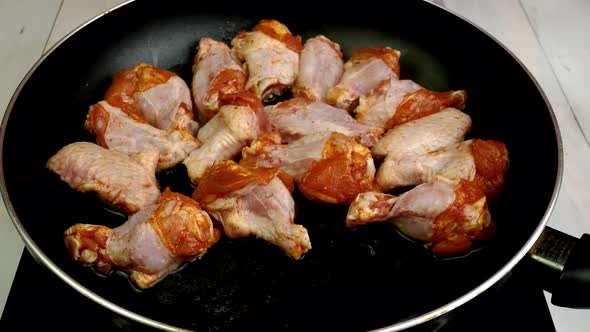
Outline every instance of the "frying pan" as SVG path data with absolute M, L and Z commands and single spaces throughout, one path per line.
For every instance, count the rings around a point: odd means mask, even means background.
M 2 141 L 1 166 L 2 194 L 13 221 L 33 256 L 61 279 L 93 301 L 131 319 L 160 329 L 229 330 L 372 330 L 395 331 L 421 324 L 459 307 L 502 279 L 524 256 L 531 261 L 554 292 L 553 302 L 571 306 L 587 306 L 590 299 L 583 252 L 590 252 L 588 235 L 579 240 L 544 227 L 556 200 L 562 174 L 562 154 L 561 139 L 553 112 L 536 82 L 518 60 L 500 44 L 477 27 L 435 5 L 420 1 L 395 2 L 395 12 L 364 6 L 331 14 L 299 1 L 287 6 L 266 6 L 249 3 L 226 5 L 217 2 L 171 1 L 132 1 L 92 20 L 61 41 L 33 67 L 18 88 L 4 116 L 0 137 Z M 258 239 L 223 239 L 204 256 L 145 291 L 135 290 L 123 275 L 100 276 L 70 259 L 62 241 L 63 231 L 77 222 L 117 227 L 127 218 L 107 208 L 93 195 L 75 192 L 44 167 L 48 158 L 64 145 L 77 141 L 94 141 L 82 128 L 88 106 L 100 100 L 116 71 L 144 62 L 174 71 L 190 82 L 192 60 L 198 38 L 206 36 L 227 42 L 238 32 L 250 29 L 262 18 L 276 18 L 305 39 L 322 33 L 340 44 L 346 57 L 359 47 L 382 45 L 401 50 L 402 78 L 410 78 L 431 90 L 466 89 L 469 97 L 465 111 L 474 119 L 470 137 L 500 140 L 508 146 L 511 164 L 502 197 L 490 207 L 499 231 L 493 240 L 460 257 L 436 258 L 419 243 L 404 238 L 389 224 L 350 230 L 343 227 L 347 206 L 324 205 L 305 200 L 296 192 L 297 222 L 308 228 L 313 248 L 300 262 L 290 259 L 274 247 Z M 157 174 L 161 185 L 188 195 L 193 191 L 182 166 Z

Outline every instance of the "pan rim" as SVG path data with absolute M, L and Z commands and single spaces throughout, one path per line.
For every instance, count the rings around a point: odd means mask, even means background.
M 120 315 L 145 325 L 167 331 L 189 331 L 147 317 L 134 312 L 105 299 L 79 283 L 62 270 L 48 257 L 41 250 L 27 232 L 17 216 L 9 197 L 6 186 L 3 161 L 4 142 L 7 123 L 15 103 L 29 79 L 48 56 L 67 40 L 83 28 L 106 15 L 131 3 L 136 0 L 128 0 L 91 18 L 66 35 L 40 57 L 27 73 L 18 86 L 12 96 L 3 117 L 0 129 L 0 192 L 10 218 L 29 251 L 36 260 L 41 263 L 63 281 L 81 294 L 98 304 Z M 543 216 L 534 231 L 523 246 L 519 250 L 506 264 L 481 284 L 454 300 L 440 307 L 407 320 L 374 330 L 381 332 L 391 332 L 403 330 L 424 323 L 447 313 L 468 302 L 485 291 L 505 276 L 529 251 L 539 238 L 548 221 L 555 207 L 563 178 L 563 144 L 560 129 L 553 109 L 546 95 L 536 79 L 518 57 L 503 44 L 485 30 L 464 17 L 434 2 L 423 0 L 423 1 L 464 21 L 480 31 L 497 44 L 517 62 L 534 84 L 541 95 L 549 112 L 553 125 L 557 146 L 557 174 L 550 201 Z

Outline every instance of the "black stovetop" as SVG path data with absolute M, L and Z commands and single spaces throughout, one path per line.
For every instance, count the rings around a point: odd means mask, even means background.
M 55 331 L 149 331 L 151 330 L 112 312 L 94 303 L 75 291 L 34 260 L 26 250 L 22 256 L 0 323 L 0 331 Z M 542 291 L 533 285 L 518 265 L 509 276 L 490 289 L 467 304 L 440 318 L 410 331 L 462 331 L 495 332 L 504 330 L 515 331 L 556 332 Z

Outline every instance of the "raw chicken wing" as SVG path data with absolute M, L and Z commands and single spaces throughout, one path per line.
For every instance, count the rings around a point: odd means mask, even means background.
M 299 73 L 293 89 L 294 96 L 306 98 L 312 100 L 325 102 L 326 92 L 338 83 L 343 72 L 343 65 L 342 54 L 340 50 L 340 46 L 321 35 L 319 35 L 306 41 L 300 58 Z
M 134 155 L 130 157 L 118 152 L 105 149 L 95 144 L 86 142 L 77 142 L 65 146 L 49 159 L 47 166 L 50 170 L 58 174 L 62 180 L 74 189 L 83 192 L 96 192 L 102 200 L 128 214 L 132 214 L 155 203 L 159 199 L 160 193 L 155 175 L 158 156 L 158 151 L 149 151 Z
M 509 162 L 507 149 L 503 143 L 495 141 L 488 141 L 475 139 L 450 145 L 438 151 L 419 156 L 411 156 L 399 159 L 387 158 L 377 173 L 377 182 L 383 190 L 390 190 L 397 187 L 415 185 L 432 181 L 440 177 L 455 181 L 463 179 L 474 181 L 479 184 L 488 198 L 492 199 L 496 197 L 502 189 Z
M 265 99 L 270 96 L 279 94 L 294 83 L 299 69 L 299 55 L 302 49 L 301 38 L 291 34 L 287 27 L 275 20 L 262 20 L 249 32 L 241 32 L 230 42 L 240 61 L 244 61 L 249 75 L 245 88 L 261 99 Z
M 159 151 L 158 170 L 170 168 L 184 160 L 190 152 L 201 146 L 201 142 L 183 129 L 163 130 L 156 128 L 147 123 L 136 120 L 127 113 L 105 101 L 101 101 L 97 104 L 91 106 L 85 122 L 86 129 L 96 137 L 98 143 L 103 147 L 129 155 L 145 151 Z
M 360 122 L 369 125 L 386 129 L 435 113 L 447 107 L 452 107 L 463 110 L 467 93 L 462 90 L 442 93 L 430 91 L 409 80 L 399 80 L 393 77 L 392 79 L 384 81 L 367 96 L 360 97 L 359 105 L 355 110 L 356 115 L 355 118 Z
M 365 125 L 358 122 L 347 112 L 319 101 L 313 101 L 303 98 L 294 98 L 265 109 L 270 124 L 272 129 L 279 132 L 285 142 L 291 142 L 305 136 L 316 133 L 329 132 L 337 132 L 354 138 L 358 138 L 362 144 L 369 147 L 375 144 L 384 131 L 380 128 Z
M 357 50 L 349 60 L 344 65 L 344 72 L 338 84 L 327 92 L 326 100 L 330 104 L 349 111 L 353 110 L 358 104 L 359 97 L 366 95 L 383 81 L 399 77 L 399 62 L 400 52 L 387 47 L 385 48 L 375 47 L 377 48 L 365 48 Z
M 190 91 L 186 83 L 174 73 L 146 64 L 140 64 L 129 70 L 122 70 L 117 73 L 110 88 L 105 93 L 104 100 L 112 106 L 119 108 L 137 121 L 146 122 L 157 128 L 164 130 L 181 129 L 192 135 L 196 134 L 199 124 L 193 120 L 192 104 Z
M 312 247 L 307 231 L 303 226 L 294 224 L 295 204 L 290 192 L 281 179 L 279 170 L 266 168 L 253 168 L 241 166 L 232 161 L 216 161 L 207 172 L 199 184 L 193 195 L 194 199 L 201 203 L 209 214 L 222 223 L 226 235 L 231 238 L 238 238 L 252 236 L 263 239 L 279 247 L 295 259 L 299 259 Z
M 183 162 L 187 169 L 189 177 L 193 183 L 198 183 L 205 172 L 216 160 L 224 160 L 231 159 L 239 155 L 243 147 L 247 146 L 260 134 L 268 130 L 267 118 L 260 100 L 252 94 L 245 92 L 236 94 L 222 95 L 220 103 L 220 111 L 199 131 L 198 138 L 204 143 L 201 147 L 193 151 Z
M 230 49 L 225 43 L 217 41 L 205 37 L 200 39 L 197 54 L 194 59 L 192 89 L 193 96 L 197 110 L 204 118 L 210 119 L 218 112 L 220 95 L 225 94 L 237 93 L 243 89 L 246 81 L 246 73 L 237 59 Z
M 410 155 L 422 155 L 438 150 L 451 144 L 463 141 L 464 136 L 471 127 L 471 118 L 466 114 L 454 108 L 448 108 L 441 111 L 422 118 L 405 123 L 389 130 L 372 148 L 373 157 L 381 159 L 387 157 L 395 160 L 399 160 Z
M 434 254 L 440 256 L 462 253 L 472 249 L 473 241 L 489 239 L 494 233 L 495 227 L 488 209 L 486 197 L 479 185 L 474 182 L 462 180 L 458 183 L 451 182 L 444 180 L 438 180 L 434 182 L 420 185 L 398 197 L 380 193 L 364 193 L 359 195 L 350 206 L 346 221 L 348 227 L 354 227 L 362 225 L 383 222 L 389 222 L 395 225 L 403 233 L 415 239 L 430 243 Z
M 329 203 L 350 203 L 359 193 L 374 190 L 374 183 L 375 167 L 369 149 L 350 138 L 338 133 L 323 132 L 307 136 L 287 145 L 282 145 L 279 135 L 273 134 L 266 134 L 261 136 L 249 147 L 244 149 L 241 164 L 259 167 L 276 167 L 293 177 L 298 184 L 299 190 L 308 198 Z
M 175 270 L 183 263 L 188 262 L 206 253 L 207 249 L 217 242 L 221 234 L 220 230 L 215 228 L 208 214 L 192 199 L 166 189 L 158 202 L 147 207 L 130 217 L 126 223 L 114 229 L 99 225 L 77 224 L 69 228 L 64 235 L 65 244 L 71 256 L 82 264 L 95 266 L 98 271 L 106 273 L 113 269 L 118 269 L 128 273 L 131 280 L 140 288 L 146 288 L 163 278 L 166 274 Z

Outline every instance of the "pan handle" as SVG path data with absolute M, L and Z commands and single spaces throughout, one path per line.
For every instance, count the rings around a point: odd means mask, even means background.
M 543 232 L 529 253 L 532 276 L 539 282 L 544 289 L 552 293 L 551 301 L 554 305 L 573 308 L 590 308 L 590 234 L 584 234 L 580 239 L 546 226 Z

